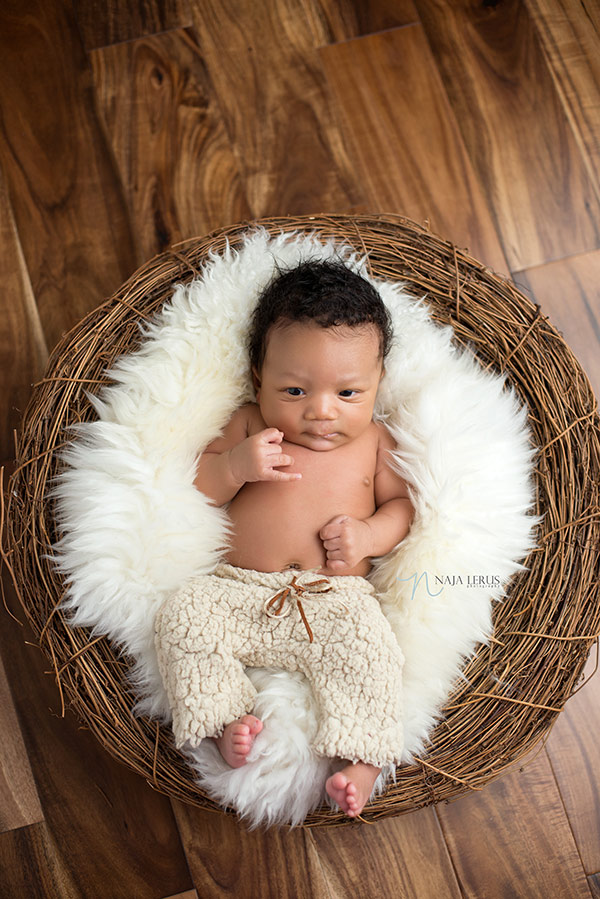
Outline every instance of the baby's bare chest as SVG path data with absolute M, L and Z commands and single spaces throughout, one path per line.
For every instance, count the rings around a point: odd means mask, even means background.
M 376 448 L 371 441 L 358 442 L 327 452 L 318 452 L 283 441 L 282 451 L 294 458 L 294 464 L 281 470 L 300 473 L 303 477 L 299 480 L 279 482 L 264 481 L 246 484 L 232 501 L 229 512 L 239 525 L 266 522 L 271 526 L 277 521 L 291 522 L 317 530 L 339 513 L 363 519 L 373 514 L 375 507 L 374 483 L 376 466 Z
M 336 504 L 341 500 L 347 504 L 365 506 L 374 503 L 374 486 L 376 455 L 369 446 L 348 445 L 329 452 L 314 452 L 304 447 L 283 443 L 284 452 L 294 457 L 294 464 L 285 469 L 291 472 L 299 472 L 302 476 L 301 480 L 289 483 L 296 488 L 296 495 L 306 501 L 312 501 L 316 507 L 328 507 L 331 503 Z M 347 514 L 357 514 L 350 509 Z

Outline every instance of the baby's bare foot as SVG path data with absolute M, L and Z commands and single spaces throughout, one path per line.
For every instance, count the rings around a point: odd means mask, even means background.
M 226 726 L 221 737 L 214 738 L 218 748 L 226 762 L 233 768 L 237 768 L 246 764 L 246 758 L 258 733 L 263 729 L 263 722 L 251 715 L 246 715 Z
M 326 790 L 329 795 L 349 817 L 356 817 L 361 813 L 371 794 L 375 781 L 380 773 L 381 769 L 367 763 L 359 762 L 355 764 L 348 764 L 343 770 L 336 773 L 329 778 L 326 783 Z

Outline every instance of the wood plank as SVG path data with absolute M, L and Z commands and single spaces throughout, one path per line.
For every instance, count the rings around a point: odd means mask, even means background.
M 596 33 L 600 35 L 600 6 L 596 3 L 583 3 L 584 10 L 589 23 L 589 27 L 594 29 Z
M 27 840 L 29 829 L 9 832 L 25 835 L 18 844 L 22 857 L 14 856 L 6 871 L 18 886 L 22 866 L 36 865 L 28 876 L 43 883 L 47 876 L 76 886 L 75 892 L 62 893 L 58 889 L 56 895 L 107 896 L 128 899 L 133 896 L 160 897 L 190 890 L 192 885 L 168 798 L 152 790 L 145 781 L 112 759 L 90 732 L 82 728 L 70 711 L 60 718 L 61 703 L 52 672 L 45 673 L 51 666 L 35 645 L 24 644 L 34 639 L 27 624 L 22 630 L 10 619 L 0 631 L 0 652 L 7 665 L 7 674 L 32 768 L 44 816 L 44 829 L 31 832 L 38 835 L 32 843 Z M 6 576 L 5 587 L 9 607 L 18 615 L 18 603 Z M 29 892 L 16 889 L 9 896 L 29 896 Z
M 600 872 L 587 878 L 590 889 L 592 899 L 600 899 Z
M 31 393 L 31 384 L 39 379 L 44 370 L 48 355 L 38 313 L 14 220 L 3 173 L 0 168 L 0 266 L 3 287 L 0 302 L 0 394 L 4 399 L 0 412 L 0 459 L 15 457 L 13 430 L 17 426 Z
M 590 899 L 589 889 L 556 783 L 545 750 L 534 749 L 530 755 L 480 791 L 436 808 L 463 895 L 467 899 L 498 899 L 515 896 L 540 897 L 564 897 L 570 899 Z
M 193 7 L 195 30 L 237 160 L 252 216 L 348 211 L 362 204 L 361 190 L 350 164 L 330 108 L 330 101 L 315 46 L 327 41 L 327 33 L 321 33 L 319 19 L 303 15 L 303 1 L 250 4 L 243 0 L 205 0 Z
M 598 733 L 600 729 L 600 669 L 592 676 L 597 660 L 597 650 L 592 650 L 586 669 L 587 683 L 570 698 L 551 731 L 546 748 L 568 817 L 585 872 L 591 874 L 600 871 L 600 786 L 598 774 L 600 770 L 600 748 L 598 744 Z
M 286 828 L 248 831 L 235 817 L 195 808 L 173 799 L 172 804 L 194 885 L 202 899 L 231 896 L 241 899 L 298 899 L 330 899 L 330 894 L 312 841 L 306 830 Z
M 134 246 L 119 180 L 96 113 L 88 69 L 70 2 L 61 0 L 51 3 L 35 0 L 25 5 L 11 0 L 0 7 L 0 77 L 4 99 L 0 111 L 0 161 L 3 165 L 16 224 L 47 344 L 53 347 L 60 335 L 117 288 L 135 267 Z
M 2 736 L 0 743 L 0 833 L 43 821 L 43 815 L 16 713 L 2 660 L 0 656 L 0 732 Z
M 428 220 L 432 229 L 462 247 L 467 247 L 474 256 L 496 270 L 507 272 L 508 267 L 476 177 L 471 166 L 420 26 L 411 26 L 321 49 L 320 57 L 343 123 L 340 129 L 350 149 L 356 178 L 361 184 L 370 209 L 400 213 L 418 221 Z
M 113 0 L 108 4 L 99 0 L 75 0 L 75 10 L 85 46 L 87 50 L 105 46 L 191 25 L 191 16 L 188 0 Z
M 369 0 L 369 2 L 355 2 L 355 0 L 305 0 L 307 16 L 319 20 L 319 24 L 314 31 L 320 36 L 315 46 L 321 46 L 371 34 L 417 22 L 418 16 L 413 0 Z M 323 39 L 323 29 L 328 37 Z
M 136 236 L 140 263 L 174 243 L 247 218 L 250 214 L 241 185 L 237 166 L 205 68 L 192 32 L 180 30 L 95 51 L 90 54 L 98 103 L 119 171 Z
M 562 261 L 514 273 L 515 282 L 533 297 L 561 333 L 581 364 L 589 378 L 597 397 L 600 402 L 600 251 L 569 258 Z
M 370 899 L 375 896 L 404 897 L 408 899 L 430 899 L 435 896 L 451 899 L 461 897 L 461 893 L 435 812 L 431 807 L 397 818 L 385 819 L 374 824 L 333 829 L 311 829 L 310 834 L 315 843 L 332 898 L 352 896 L 358 899 Z
M 30 899 L 83 899 L 90 894 L 69 869 L 64 860 L 65 851 L 69 851 L 69 846 L 60 846 L 45 823 L 41 823 L 33 826 L 6 833 L 0 835 L 0 870 L 2 877 L 0 883 L 0 895 L 5 899 L 16 899 L 21 896 Z M 73 839 L 78 838 L 73 833 Z
M 526 0 L 526 4 L 538 30 L 551 74 L 577 142 L 597 197 L 600 196 L 600 34 L 598 30 L 600 23 L 600 5 L 576 3 L 565 0 Z M 599 22 L 595 28 L 590 20 L 594 12 Z
M 497 225 L 510 266 L 518 270 L 598 248 L 600 244 L 600 205 L 552 80 L 536 30 L 521 0 L 507 0 L 500 4 L 475 4 L 470 0 L 460 0 L 450 5 L 443 0 L 415 0 L 468 152 Z

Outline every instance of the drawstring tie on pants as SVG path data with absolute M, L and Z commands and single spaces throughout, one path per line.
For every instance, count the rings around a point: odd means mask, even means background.
M 332 588 L 329 579 L 325 576 L 313 581 L 303 584 L 299 583 L 297 578 L 294 574 L 289 585 L 283 588 L 264 603 L 264 611 L 268 617 L 286 617 L 290 612 L 295 602 L 311 643 L 314 638 L 303 607 L 302 599 L 315 599 L 319 595 L 329 592 Z M 348 606 L 337 596 L 336 600 L 342 604 L 348 614 Z M 291 601 L 286 604 L 287 599 Z

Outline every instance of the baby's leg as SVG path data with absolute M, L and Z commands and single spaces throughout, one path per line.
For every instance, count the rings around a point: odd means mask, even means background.
M 166 601 L 157 613 L 155 625 L 155 640 L 158 664 L 173 716 L 173 730 L 177 749 L 187 743 L 190 748 L 197 746 L 202 739 L 222 732 L 224 726 L 251 711 L 256 697 L 256 690 L 244 671 L 244 666 L 236 655 L 237 644 L 244 640 L 247 629 L 236 614 L 244 598 L 228 588 L 228 583 L 215 576 L 199 576 L 186 584 L 184 588 Z
M 318 730 L 313 742 L 316 752 L 324 756 L 355 760 L 375 766 L 398 762 L 402 753 L 403 737 L 401 702 L 403 656 L 389 624 L 373 594 L 356 597 L 349 592 L 345 595 L 340 593 L 347 604 L 347 613 L 329 619 L 330 632 L 315 652 L 315 662 L 305 669 L 321 711 Z M 320 619 L 315 615 L 315 633 L 330 609 L 332 616 L 338 610 L 324 598 Z
M 331 776 L 326 782 L 326 790 L 329 795 L 349 817 L 356 817 L 361 813 L 372 792 L 375 782 L 382 768 L 359 761 L 356 765 L 349 762 L 345 768 Z
M 226 762 L 233 768 L 237 768 L 246 764 L 246 758 L 253 744 L 256 737 L 263 727 L 262 721 L 251 715 L 246 715 L 241 718 L 227 725 L 221 736 L 214 739 L 221 754 Z
M 345 613 L 331 619 L 328 613 L 336 613 L 332 594 L 323 600 L 315 630 L 329 618 L 331 631 L 320 641 L 319 656 L 306 672 L 321 710 L 319 726 L 313 745 L 318 754 L 361 761 L 345 763 L 345 767 L 327 780 L 326 791 L 350 818 L 359 815 L 369 798 L 383 764 L 399 762 L 403 744 L 401 697 L 403 656 L 389 624 L 372 592 L 348 588 L 345 593 L 338 585 L 340 578 L 335 582 L 346 607 Z

